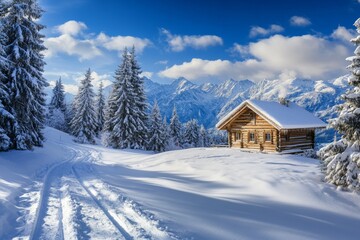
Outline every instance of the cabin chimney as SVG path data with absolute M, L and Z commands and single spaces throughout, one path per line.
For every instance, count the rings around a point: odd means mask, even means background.
M 289 107 L 289 100 L 288 100 L 284 97 L 280 97 L 278 101 L 279 101 L 279 103 L 287 107 Z

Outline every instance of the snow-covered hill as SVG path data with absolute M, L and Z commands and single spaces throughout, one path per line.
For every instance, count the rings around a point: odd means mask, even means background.
M 54 129 L 47 128 L 45 134 L 47 140 L 43 148 L 37 148 L 33 151 L 13 151 L 0 154 L 0 239 L 166 239 L 327 239 L 357 239 L 360 234 L 360 195 L 351 193 L 338 191 L 332 186 L 321 181 L 319 161 L 298 156 L 242 152 L 241 150 L 201 148 L 175 151 L 158 154 L 143 151 L 117 150 L 91 145 L 80 145 L 72 142 L 71 137 Z

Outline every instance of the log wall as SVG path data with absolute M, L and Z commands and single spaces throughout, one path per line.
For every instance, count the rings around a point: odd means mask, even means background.
M 245 148 L 257 150 L 274 151 L 282 151 L 294 149 L 302 149 L 302 150 L 314 148 L 314 142 L 315 130 L 313 129 L 278 130 L 266 120 L 248 108 L 244 108 L 238 117 L 231 122 L 227 128 L 229 136 L 229 146 L 235 148 Z M 267 133 L 271 134 L 271 140 L 267 142 L 265 138 L 266 134 Z M 254 135 L 254 141 L 251 141 L 250 136 L 252 132 Z
M 232 121 L 228 129 L 230 137 L 231 143 L 231 147 L 238 148 L 246 148 L 251 149 L 271 151 L 275 151 L 277 146 L 279 134 L 277 129 L 270 124 L 263 118 L 251 110 L 246 107 L 239 117 Z M 266 141 L 265 136 L 266 133 L 270 133 L 271 137 L 270 141 Z M 253 133 L 255 137 L 254 141 L 251 141 L 250 136 L 251 133 Z M 236 133 L 240 134 L 240 138 L 236 139 Z

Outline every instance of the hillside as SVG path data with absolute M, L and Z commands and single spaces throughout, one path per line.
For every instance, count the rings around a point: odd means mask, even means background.
M 31 152 L 11 151 L 0 155 L 0 239 L 18 238 L 45 239 L 54 238 L 85 239 L 89 238 L 124 239 L 297 239 L 358 239 L 360 219 L 360 195 L 338 191 L 334 187 L 322 182 L 318 161 L 299 156 L 243 152 L 238 150 L 202 148 L 167 152 L 161 154 L 139 151 L 109 149 L 100 146 L 80 145 L 73 142 L 70 136 L 48 127 L 45 132 L 47 140 L 43 148 L 37 148 Z

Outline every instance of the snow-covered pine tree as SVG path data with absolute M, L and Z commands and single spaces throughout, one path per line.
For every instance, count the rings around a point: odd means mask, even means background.
M 149 122 L 149 136 L 150 138 L 148 144 L 148 148 L 156 152 L 161 152 L 165 151 L 165 149 L 166 143 L 164 137 L 165 139 L 164 127 L 162 122 L 159 108 L 157 102 L 155 101 L 150 117 Z
M 64 87 L 61 80 L 61 77 L 56 81 L 55 86 L 53 90 L 53 95 L 50 102 L 49 106 L 49 110 L 56 108 L 59 109 L 64 112 L 66 111 L 65 96 Z
M 6 45 L 6 37 L 4 31 L 3 19 L 1 19 L 0 24 L 0 151 L 5 151 L 10 149 L 12 142 L 9 136 L 11 135 L 11 127 L 14 123 L 15 119 L 13 115 L 9 112 L 12 112 L 12 106 L 10 98 L 10 93 L 9 89 L 7 85 L 7 80 L 6 73 L 8 69 L 8 62 L 6 58 L 6 54 L 4 48 L 5 43 Z M 5 13 L 5 4 L 0 0 L 0 16 L 3 17 Z
M 163 137 L 162 137 L 164 142 L 165 150 L 168 149 L 170 141 L 170 129 L 168 123 L 167 125 L 167 120 L 165 115 L 163 119 L 162 129 Z
M 97 125 L 97 121 L 95 107 L 95 103 L 94 99 L 95 95 L 93 91 L 93 86 L 91 83 L 92 79 L 91 75 L 91 71 L 89 68 L 85 74 L 85 78 L 81 80 L 78 92 L 74 100 L 74 116 L 71 121 L 70 124 L 73 135 L 76 137 L 76 142 L 83 143 L 88 143 L 95 144 L 95 132 Z
M 147 113 L 148 105 L 147 105 L 143 79 L 140 77 L 141 69 L 138 63 L 137 63 L 135 51 L 135 47 L 133 46 L 130 52 L 129 59 L 131 67 L 131 80 L 133 85 L 134 97 L 136 111 L 134 111 L 134 118 L 136 122 L 136 128 L 133 134 L 134 144 L 134 148 L 145 148 L 147 141 L 147 124 L 146 126 L 147 118 Z
M 199 146 L 202 147 L 208 147 L 209 145 L 208 135 L 207 131 L 203 125 L 200 126 L 199 135 Z
M 99 137 L 99 135 L 103 128 L 105 120 L 105 98 L 103 92 L 103 83 L 101 82 L 100 84 L 98 93 L 96 101 L 97 101 L 96 104 L 97 110 L 96 108 L 97 114 L 97 126 L 96 133 Z
M 5 151 L 10 149 L 11 145 L 11 140 L 9 136 L 11 132 L 10 126 L 14 123 L 15 119 L 13 115 L 7 110 L 9 108 L 10 104 L 9 93 L 7 88 L 5 84 L 3 84 L 3 77 L 1 73 L 0 74 L 0 79 L 1 77 L 0 86 L 0 151 Z M 0 65 L 4 62 L 0 60 Z
M 170 141 L 172 141 L 175 146 L 179 147 L 181 142 L 181 130 L 182 126 L 177 113 L 176 108 L 175 106 L 174 106 L 171 119 L 170 122 L 169 129 L 170 127 Z
M 197 120 L 193 119 L 189 121 L 185 124 L 184 138 L 184 142 L 189 146 L 187 147 L 198 147 L 199 145 L 199 126 Z
M 39 32 L 45 27 L 38 22 L 43 12 L 35 0 L 14 0 L 8 4 L 8 12 L 4 18 L 4 31 L 7 37 L 6 46 L 6 57 L 9 61 L 9 67 L 6 73 L 7 79 L 5 83 L 9 89 L 10 93 L 10 99 L 12 106 L 10 113 L 14 116 L 16 120 L 12 126 L 12 132 L 10 135 L 12 142 L 13 148 L 20 149 L 30 149 L 34 146 L 42 146 L 44 138 L 42 131 L 45 121 L 45 97 L 44 88 L 48 85 L 43 76 L 43 69 L 45 64 L 42 52 L 45 48 L 43 42 L 44 36 Z
M 62 131 L 67 131 L 68 127 L 68 123 L 66 121 L 66 111 L 67 113 L 66 107 L 64 89 L 62 82 L 60 77 L 56 82 L 55 86 L 53 89 L 53 95 L 52 97 L 48 108 L 48 112 L 47 123 L 49 126 L 53 127 Z
M 336 185 L 340 188 L 352 190 L 360 190 L 360 17 L 354 24 L 359 35 L 350 41 L 356 45 L 355 56 L 348 57 L 346 60 L 350 62 L 350 64 L 347 68 L 351 70 L 351 75 L 348 80 L 349 85 L 353 87 L 341 97 L 345 101 L 339 109 L 339 116 L 330 122 L 330 125 L 339 132 L 342 136 L 340 140 L 326 146 L 319 151 L 319 155 L 323 161 L 325 173 L 325 180 Z
M 108 100 L 108 104 L 104 128 L 106 139 L 105 138 L 106 145 L 116 148 L 133 148 L 137 147 L 137 142 L 134 138 L 137 131 L 137 123 L 138 109 L 136 105 L 136 98 L 134 90 L 134 85 L 132 79 L 132 72 L 130 60 L 127 49 L 125 47 L 122 57 L 122 61 L 115 73 L 115 81 L 110 95 Z

